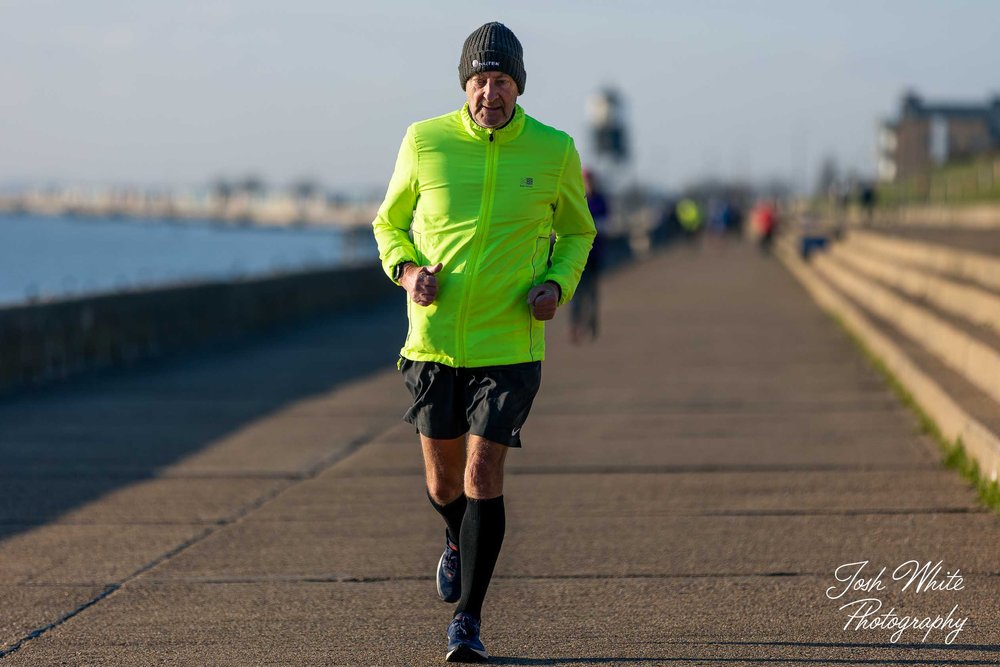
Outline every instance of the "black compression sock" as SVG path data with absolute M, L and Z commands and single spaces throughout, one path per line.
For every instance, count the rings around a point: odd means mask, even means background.
M 462 595 L 455 613 L 463 612 L 481 619 L 481 609 L 503 541 L 505 530 L 505 515 L 503 495 L 487 500 L 468 499 L 465 517 L 462 524 L 460 545 L 462 578 Z
M 455 546 L 459 544 L 461 528 L 466 510 L 467 499 L 464 493 L 460 495 L 454 500 L 444 505 L 439 505 L 431 496 L 428 490 L 427 496 L 435 510 L 444 518 L 448 529 L 448 537 Z

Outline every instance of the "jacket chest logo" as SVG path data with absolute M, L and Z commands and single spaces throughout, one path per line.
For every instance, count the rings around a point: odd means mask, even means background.
M 520 180 L 520 187 L 525 188 L 531 188 L 534 186 L 534 182 L 533 177 L 525 177 Z

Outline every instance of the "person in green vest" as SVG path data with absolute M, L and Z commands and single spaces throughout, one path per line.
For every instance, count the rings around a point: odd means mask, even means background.
M 681 227 L 684 230 L 686 238 L 693 239 L 700 230 L 702 223 L 702 213 L 697 203 L 693 200 L 689 198 L 685 198 L 677 203 L 677 217 Z
M 526 76 L 521 43 L 508 27 L 492 21 L 475 30 L 464 43 L 457 72 L 467 103 L 456 111 L 412 124 L 405 133 L 386 196 L 372 225 L 385 274 L 406 290 L 409 327 L 397 364 L 414 402 L 403 418 L 417 428 L 423 450 L 428 498 L 447 524 L 445 546 L 435 571 L 440 599 L 458 603 L 448 629 L 447 661 L 484 661 L 489 657 L 480 637 L 483 602 L 504 537 L 503 468 L 508 451 L 521 445 L 520 434 L 539 386 L 545 350 L 545 323 L 574 295 L 596 232 L 586 199 L 579 156 L 571 137 L 528 116 L 515 100 L 524 92 Z M 549 257 L 550 233 L 557 239 Z

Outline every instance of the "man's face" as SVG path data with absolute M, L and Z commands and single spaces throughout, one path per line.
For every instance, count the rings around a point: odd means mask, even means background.
M 516 99 L 519 93 L 516 83 L 511 77 L 501 72 L 491 71 L 490 72 L 474 73 L 466 83 L 467 100 L 471 114 L 476 123 L 482 127 L 489 128 L 496 128 L 505 124 L 510 118 L 514 111 Z

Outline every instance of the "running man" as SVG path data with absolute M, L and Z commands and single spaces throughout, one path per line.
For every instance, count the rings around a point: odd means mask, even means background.
M 580 160 L 571 137 L 526 115 L 516 100 L 524 91 L 526 77 L 520 41 L 508 27 L 493 21 L 475 30 L 465 41 L 457 70 L 467 103 L 457 111 L 411 125 L 406 131 L 384 202 L 372 224 L 386 275 L 406 290 L 409 327 L 398 365 L 414 402 L 403 418 L 419 432 L 425 466 L 428 498 L 446 524 L 446 544 L 436 572 L 438 594 L 444 601 L 458 603 L 448 629 L 448 662 L 484 662 L 488 656 L 480 637 L 482 606 L 505 533 L 503 470 L 508 448 L 521 447 L 520 434 L 539 386 L 544 355 L 544 324 L 573 296 L 596 232 L 585 198 Z M 553 230 L 557 240 L 549 258 L 549 236 Z

